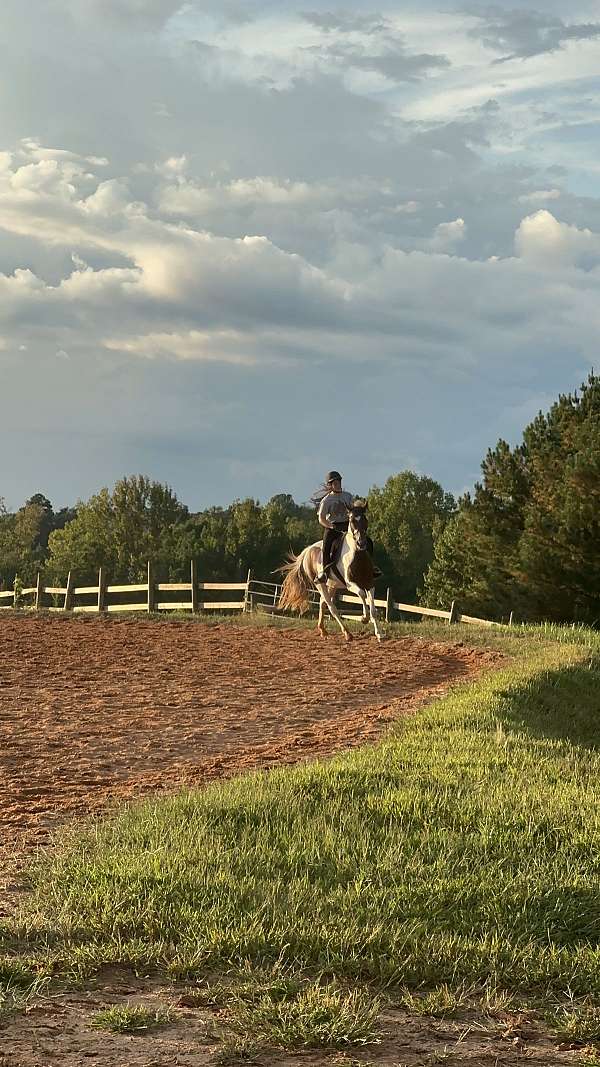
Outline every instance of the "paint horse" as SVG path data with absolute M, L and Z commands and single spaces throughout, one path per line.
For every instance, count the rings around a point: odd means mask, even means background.
M 359 597 L 363 606 L 362 623 L 372 622 L 377 640 L 381 643 L 382 635 L 378 626 L 374 592 L 374 567 L 367 545 L 367 504 L 365 500 L 358 499 L 347 507 L 349 526 L 332 555 L 332 565 L 329 569 L 327 582 L 316 583 L 315 579 L 321 570 L 322 552 L 322 542 L 317 542 L 307 547 L 297 556 L 291 555 L 287 564 L 279 569 L 286 574 L 278 604 L 281 608 L 305 613 L 309 606 L 309 593 L 315 588 L 320 595 L 319 614 L 317 628 L 322 637 L 326 637 L 325 614 L 327 608 L 341 629 L 347 642 L 352 640 L 352 635 L 337 610 L 335 600 L 338 590 L 345 589 Z

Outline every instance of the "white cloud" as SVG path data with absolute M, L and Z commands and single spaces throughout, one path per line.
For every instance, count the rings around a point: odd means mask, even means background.
M 440 252 L 453 250 L 466 239 L 467 231 L 467 227 L 464 219 L 460 217 L 446 223 L 440 223 L 436 228 L 433 236 L 428 243 L 429 247 L 434 251 Z
M 124 338 L 105 338 L 102 342 L 104 348 L 150 359 L 160 358 L 225 363 L 237 365 L 254 366 L 257 362 L 247 351 L 247 337 L 244 333 L 233 330 L 218 330 L 210 331 L 190 330 L 186 332 L 159 332 Z
M 587 269 L 600 263 L 600 235 L 586 228 L 582 229 L 560 222 L 548 210 L 541 210 L 523 219 L 515 236 L 515 245 L 518 255 L 535 264 L 538 268 L 551 270 L 571 266 Z
M 519 198 L 519 203 L 541 203 L 558 199 L 560 198 L 562 194 L 560 189 L 556 188 L 544 190 L 535 190 L 526 194 L 522 194 Z
M 152 454 L 160 472 L 168 450 L 148 425 L 170 435 L 180 471 L 205 455 L 206 496 L 243 450 L 247 473 L 256 461 L 254 491 L 262 491 L 266 456 L 255 413 L 264 401 L 272 412 L 274 437 L 308 472 L 333 438 L 354 447 L 344 430 L 349 411 L 369 411 L 371 440 L 359 463 L 366 479 L 402 455 L 459 485 L 477 474 L 478 459 L 522 401 L 577 384 L 597 345 L 600 205 L 595 193 L 598 40 L 562 41 L 559 49 L 492 67 L 490 50 L 468 33 L 481 19 L 458 10 L 439 12 L 426 0 L 411 12 L 319 11 L 311 23 L 288 4 L 251 3 L 243 13 L 211 2 L 181 6 L 174 0 L 51 0 L 30 19 L 21 0 L 4 0 L 5 64 L 0 78 L 10 89 L 11 108 L 0 109 L 5 136 L 0 157 L 0 334 L 3 340 L 3 387 L 17 397 L 35 374 L 41 401 L 33 420 L 47 442 L 54 430 L 49 401 L 68 398 L 85 440 L 94 424 L 105 443 L 110 419 L 119 473 Z M 230 423 L 220 420 L 197 448 L 213 408 L 227 411 L 236 406 Z M 91 448 L 90 470 L 99 471 L 105 449 Z M 568 20 L 580 27 L 589 19 L 577 3 Z M 423 403 L 431 413 L 435 432 L 422 425 Z M 35 55 L 36 65 L 24 70 L 21 56 Z M 224 459 L 212 483 L 212 460 Z M 226 486 L 229 498 L 245 488 Z

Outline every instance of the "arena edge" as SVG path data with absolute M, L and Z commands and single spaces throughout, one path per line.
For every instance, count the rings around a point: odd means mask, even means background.
M 321 763 L 253 775 L 168 799 L 132 806 L 90 828 L 66 834 L 32 871 L 32 891 L 5 931 L 5 951 L 12 963 L 66 981 L 92 974 L 101 964 L 118 963 L 188 979 L 228 972 L 263 989 L 265 970 L 292 978 L 301 987 L 318 979 L 370 990 L 370 997 L 383 988 L 470 990 L 488 1000 L 504 991 L 549 1010 L 567 993 L 600 1003 L 599 899 L 600 853 L 600 639 L 590 631 L 528 629 L 476 636 L 512 657 L 505 668 L 460 687 L 401 724 L 386 742 Z

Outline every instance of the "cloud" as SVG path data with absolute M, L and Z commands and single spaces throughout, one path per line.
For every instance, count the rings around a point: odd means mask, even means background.
M 562 194 L 561 190 L 557 188 L 551 188 L 553 189 L 541 190 L 535 190 L 519 196 L 519 203 L 537 203 L 555 200 L 560 198 Z
M 577 385 L 597 350 L 600 206 L 593 180 L 596 164 L 591 133 L 597 85 L 591 48 L 570 48 L 539 63 L 490 68 L 490 53 L 468 33 L 475 21 L 426 2 L 413 12 L 319 9 L 303 17 L 292 4 L 251 0 L 243 12 L 205 0 L 188 4 L 50 0 L 30 18 L 21 0 L 3 0 L 4 58 L 0 99 L 0 328 L 3 389 L 16 398 L 37 385 L 30 417 L 39 438 L 22 437 L 19 410 L 5 412 L 2 431 L 17 460 L 9 472 L 16 493 L 46 477 L 66 495 L 87 494 L 112 475 L 139 468 L 172 481 L 173 470 L 205 502 L 276 489 L 291 470 L 307 493 L 331 439 L 344 443 L 344 464 L 368 485 L 406 461 L 452 484 L 475 477 L 480 456 L 529 397 Z M 509 20 L 515 34 L 491 58 L 517 51 L 528 42 L 504 7 L 487 16 L 491 36 Z M 267 406 L 280 461 L 269 465 L 259 411 Z M 348 412 L 369 418 L 369 442 L 347 438 Z M 59 443 L 55 411 L 69 404 L 69 439 Z M 553 4 L 560 25 L 587 26 L 581 7 L 564 16 Z M 71 434 L 79 433 L 76 465 Z
M 360 14 L 341 11 L 333 12 L 325 12 L 311 11 L 302 13 L 302 17 L 309 23 L 325 33 L 337 32 L 342 33 L 379 34 L 388 30 L 390 25 L 389 20 L 378 13 Z
M 107 22 L 112 22 L 118 26 L 127 28 L 131 27 L 155 30 L 164 26 L 184 5 L 184 0 L 59 0 L 55 0 L 56 6 L 62 7 L 67 14 L 76 20 L 87 21 L 95 20 L 105 27 Z
M 502 63 L 515 58 L 527 58 L 559 50 L 570 41 L 580 41 L 596 39 L 600 34 L 600 22 L 582 23 L 565 23 L 561 18 L 537 11 L 524 9 L 504 10 L 498 7 L 490 7 L 483 13 L 471 10 L 469 13 L 478 19 L 479 24 L 470 30 L 470 35 L 479 40 L 487 47 L 493 50 L 507 53 L 494 62 Z
M 223 363 L 238 365 L 253 366 L 258 362 L 246 351 L 247 339 L 243 333 L 233 330 L 202 331 L 198 330 L 190 330 L 186 332 L 155 332 L 121 339 L 112 337 L 105 338 L 102 342 L 104 348 L 150 359 L 158 358 Z
M 589 270 L 600 266 L 600 235 L 587 228 L 583 229 L 560 222 L 548 210 L 541 210 L 523 219 L 515 235 L 515 245 L 518 255 L 534 264 L 542 270 L 555 270 L 562 267 L 573 267 L 583 270 Z
M 514 238 L 517 256 L 479 261 L 455 254 L 467 244 L 469 231 L 463 216 L 437 223 L 432 236 L 410 251 L 383 243 L 355 259 L 354 269 L 344 262 L 355 255 L 350 244 L 340 245 L 336 257 L 320 268 L 301 255 L 285 251 L 263 234 L 229 237 L 154 217 L 142 202 L 127 200 L 128 183 L 119 179 L 97 180 L 96 188 L 82 197 L 80 189 L 90 181 L 75 158 L 51 166 L 15 162 L 0 184 L 0 220 L 5 229 L 31 235 L 42 230 L 47 241 L 70 246 L 71 270 L 57 285 L 49 284 L 26 267 L 0 277 L 2 337 L 16 336 L 26 323 L 38 338 L 46 336 L 57 350 L 72 353 L 83 330 L 88 343 L 125 356 L 227 365 L 293 367 L 316 362 L 443 364 L 461 374 L 480 357 L 480 337 L 485 336 L 489 359 L 506 358 L 515 338 L 525 330 L 532 336 L 560 337 L 571 310 L 595 301 L 595 288 L 583 281 L 600 261 L 600 237 L 591 231 L 560 222 L 545 210 L 521 219 Z M 313 200 L 320 212 L 332 204 L 333 188 L 327 184 L 283 183 L 270 178 L 237 179 L 211 189 L 192 186 L 184 179 L 170 187 L 170 194 L 197 194 L 215 210 L 221 197 L 244 208 L 257 202 L 268 210 L 310 207 Z M 128 264 L 93 269 L 80 250 L 98 250 Z M 349 183 L 347 201 L 375 194 L 376 187 L 367 181 Z M 561 298 L 548 309 L 551 273 L 561 279 Z M 592 337 L 580 330 L 579 343 L 585 347 Z M 391 187 L 377 192 L 396 203 Z M 118 330 L 106 330 L 108 322 L 119 322 Z
M 348 67 L 356 70 L 376 73 L 393 82 L 400 83 L 417 79 L 423 76 L 429 71 L 442 69 L 450 67 L 450 62 L 447 56 L 424 53 L 413 54 L 408 52 L 402 42 L 396 42 L 375 53 L 365 47 L 340 45 L 327 47 L 325 54 L 329 59 L 337 60 Z
M 445 223 L 440 223 L 436 228 L 433 237 L 429 240 L 428 245 L 432 250 L 441 252 L 448 251 L 453 251 L 459 244 L 465 240 L 467 232 L 467 228 L 463 218 L 460 217 L 452 221 Z
M 378 74 L 388 80 L 399 84 L 423 77 L 430 71 L 450 67 L 450 61 L 446 55 L 409 51 L 403 37 L 397 33 L 394 25 L 389 19 L 377 14 L 362 15 L 340 12 L 308 12 L 303 15 L 304 19 L 321 31 L 325 36 L 336 38 L 332 43 L 308 46 L 306 50 L 329 66 L 333 63 L 352 70 Z

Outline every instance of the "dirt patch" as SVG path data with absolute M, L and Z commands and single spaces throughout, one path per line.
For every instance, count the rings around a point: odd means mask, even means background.
M 191 1000 L 175 987 L 161 987 L 153 982 L 142 982 L 125 973 L 111 975 L 88 992 L 56 995 L 38 1000 L 27 1012 L 8 1020 L 0 1029 L 0 1067 L 79 1067 L 84 1064 L 108 1067 L 215 1067 L 219 1064 L 253 1063 L 267 1067 L 361 1067 L 428 1067 L 445 1062 L 457 1067 L 517 1067 L 526 1063 L 536 1067 L 553 1067 L 576 1063 L 577 1053 L 554 1042 L 533 1019 L 524 1014 L 462 1012 L 453 1018 L 439 1019 L 409 1013 L 400 1008 L 387 1007 L 380 1020 L 380 1037 L 376 1043 L 342 1052 L 303 1051 L 296 1053 L 246 1049 L 246 1056 L 226 1056 L 227 1021 L 219 1007 L 198 1009 L 186 1007 Z M 155 1012 L 159 1008 L 172 1010 L 171 1022 L 160 1030 L 128 1034 L 116 1034 L 92 1029 L 94 1014 L 105 1007 L 137 1004 Z
M 502 658 L 499 653 L 410 637 L 391 639 L 381 646 L 366 636 L 348 645 L 334 637 L 325 642 L 309 630 L 173 622 L 162 624 L 139 620 L 7 615 L 1 618 L 0 709 L 2 792 L 0 836 L 9 846 L 42 844 L 53 826 L 74 815 L 100 809 L 109 801 L 194 784 L 256 768 L 297 762 L 378 739 L 392 719 L 409 711 L 454 683 Z

